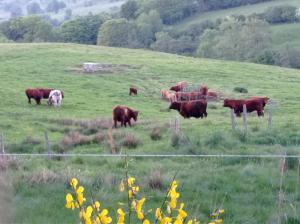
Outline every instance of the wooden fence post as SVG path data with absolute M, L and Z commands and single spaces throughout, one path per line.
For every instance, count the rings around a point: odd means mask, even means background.
M 268 124 L 268 128 L 271 129 L 272 127 L 272 116 L 273 104 L 271 100 L 269 102 L 269 111 Z
M 45 136 L 45 144 L 47 151 L 48 155 L 48 159 L 51 159 L 51 147 L 48 136 L 48 132 L 46 130 L 44 134 Z
M 245 103 L 243 106 L 243 121 L 244 131 L 247 132 L 247 109 Z
M 235 131 L 236 127 L 235 114 L 233 109 L 231 109 L 231 122 L 232 130 Z
M 4 155 L 5 153 L 5 146 L 4 135 L 5 134 L 1 133 L 1 140 L 0 138 L 1 146 L 1 154 Z

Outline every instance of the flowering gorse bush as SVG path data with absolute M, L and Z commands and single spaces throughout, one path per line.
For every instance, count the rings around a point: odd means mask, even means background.
M 121 192 L 127 192 L 127 197 L 128 207 L 126 213 L 122 208 L 118 208 L 116 213 L 117 215 L 115 224 L 130 224 L 133 215 L 135 215 L 138 221 L 143 224 L 151 224 L 150 219 L 155 217 L 155 223 L 164 224 L 200 224 L 199 220 L 191 218 L 188 218 L 188 214 L 184 209 L 184 203 L 178 203 L 178 199 L 180 198 L 180 194 L 177 190 L 177 181 L 172 181 L 166 194 L 165 199 L 160 207 L 155 209 L 154 215 L 151 209 L 147 211 L 143 209 L 146 199 L 145 197 L 139 198 L 137 193 L 141 190 L 135 183 L 135 177 L 126 177 L 126 179 L 121 181 L 119 188 Z M 74 210 L 79 209 L 79 216 L 82 224 L 108 224 L 113 223 L 113 219 L 109 215 L 109 210 L 101 208 L 101 203 L 92 199 L 92 203 L 90 205 L 86 205 L 86 199 L 84 196 L 84 186 L 78 186 L 78 181 L 75 177 L 70 182 L 74 194 L 67 193 L 66 198 L 66 208 Z M 208 224 L 219 224 L 223 223 L 222 214 L 224 214 L 224 209 L 218 209 L 212 215 L 211 213 L 212 221 Z

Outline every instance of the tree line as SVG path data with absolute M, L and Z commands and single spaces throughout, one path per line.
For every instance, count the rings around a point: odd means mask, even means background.
M 172 16 L 180 8 L 182 12 L 190 7 L 191 1 L 186 0 L 180 1 L 172 0 L 172 4 L 167 0 L 158 1 L 130 0 L 123 4 L 119 13 L 111 14 L 104 13 L 97 15 L 90 14 L 86 16 L 81 16 L 65 22 L 58 27 L 52 27 L 46 17 L 32 16 L 15 18 L 0 24 L 0 42 L 69 42 L 85 44 L 95 44 L 107 46 L 134 48 L 146 48 L 158 51 L 192 56 L 253 62 L 300 68 L 300 52 L 289 46 L 274 50 L 270 44 L 271 36 L 269 29 L 270 24 L 300 22 L 300 11 L 295 7 L 286 5 L 271 7 L 262 13 L 247 16 L 239 15 L 233 15 L 227 18 L 214 21 L 207 20 L 191 25 L 180 31 L 167 25 L 170 21 L 161 13 L 173 10 Z M 257 3 L 259 0 L 218 0 L 218 4 L 213 5 L 211 1 L 198 0 L 192 2 L 199 7 L 206 6 L 205 10 L 216 9 L 208 7 L 228 7 L 243 3 Z M 168 6 L 168 10 L 161 10 Z

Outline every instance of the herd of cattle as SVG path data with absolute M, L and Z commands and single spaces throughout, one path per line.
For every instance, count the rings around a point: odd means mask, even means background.
M 193 89 L 192 91 L 186 91 L 189 87 L 187 82 L 180 82 L 170 88 L 171 92 L 167 90 L 161 90 L 161 97 L 170 102 L 169 109 L 177 110 L 182 117 L 187 118 L 195 117 L 196 118 L 200 118 L 207 117 L 207 106 L 208 102 L 218 100 L 220 96 L 217 92 L 209 91 L 207 86 L 201 86 L 197 89 Z M 270 98 L 266 97 L 262 97 L 254 96 L 248 99 L 224 99 L 224 102 L 223 106 L 233 110 L 237 117 L 240 117 L 243 112 L 243 106 L 246 105 L 247 112 L 250 113 L 256 111 L 258 116 L 264 116 L 264 108 Z M 60 106 L 64 95 L 62 91 L 54 89 L 36 88 L 38 89 L 27 89 L 25 92 L 28 99 L 28 103 L 31 103 L 31 97 L 35 100 L 37 104 L 41 104 L 41 99 L 48 99 L 47 101 L 48 105 Z M 113 108 L 113 116 L 114 126 L 117 127 L 117 122 L 121 122 L 121 126 L 131 126 L 131 118 L 136 122 L 139 112 L 128 107 L 119 105 Z M 137 95 L 137 89 L 132 87 L 129 90 L 129 95 Z

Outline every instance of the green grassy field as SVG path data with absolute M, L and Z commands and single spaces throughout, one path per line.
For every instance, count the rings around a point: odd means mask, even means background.
M 277 0 L 273 1 L 261 3 L 250 5 L 243 6 L 232 8 L 221 10 L 212 11 L 203 13 L 200 13 L 190 17 L 175 25 L 174 24 L 174 28 L 179 29 L 183 29 L 192 24 L 198 23 L 205 20 L 215 20 L 219 18 L 224 18 L 227 16 L 234 15 L 232 14 L 241 15 L 249 15 L 253 13 L 260 13 L 264 12 L 267 8 L 274 6 L 283 5 L 290 5 L 298 7 L 300 6 L 300 2 L 297 0 Z
M 298 154 L 300 139 L 299 118 L 300 96 L 300 71 L 291 69 L 246 63 L 199 59 L 141 50 L 133 50 L 70 44 L 0 44 L 0 91 L 1 95 L 0 108 L 0 131 L 5 134 L 6 152 L 23 153 L 45 152 L 44 131 L 47 130 L 53 151 L 69 153 L 111 153 L 107 138 L 108 131 L 104 121 L 111 118 L 112 107 L 119 104 L 130 106 L 140 111 L 139 120 L 132 128 L 123 128 L 113 129 L 113 139 L 118 152 L 133 154 L 278 154 L 286 152 L 290 154 Z M 201 158 L 134 158 L 130 163 L 129 173 L 136 177 L 143 190 L 140 195 L 147 195 L 146 209 L 160 206 L 169 182 L 176 171 L 180 171 L 177 177 L 181 198 L 185 203 L 190 215 L 198 217 L 205 223 L 209 220 L 209 215 L 215 208 L 222 206 L 226 210 L 225 223 L 274 223 L 279 215 L 285 213 L 291 223 L 298 223 L 300 208 L 298 159 L 288 159 L 282 186 L 285 199 L 279 206 L 277 205 L 280 182 L 279 159 Z M 86 187 L 87 197 L 91 192 L 101 200 L 103 206 L 109 208 L 113 217 L 119 200 L 124 202 L 125 197 L 118 193 L 118 184 L 124 175 L 124 159 L 114 158 L 85 158 L 75 157 L 57 160 L 49 160 L 32 157 L 16 158 L 3 165 L 9 178 L 5 178 L 12 186 L 8 203 L 12 214 L 12 223 L 76 223 L 77 215 L 64 208 L 66 192 L 71 191 L 66 182 L 75 175 Z M 167 111 L 168 104 L 160 99 L 160 90 L 169 88 L 172 84 L 183 80 L 196 84 L 205 83 L 213 90 L 220 92 L 223 97 L 245 97 L 253 95 L 269 96 L 274 102 L 272 131 L 267 129 L 268 116 L 259 119 L 254 115 L 249 115 L 248 132 L 246 137 L 241 130 L 231 131 L 230 116 L 229 110 L 222 107 L 222 102 L 210 103 L 208 107 L 208 117 L 202 120 L 192 119 L 186 120 L 180 119 L 180 136 L 175 138 L 169 123 L 177 117 L 176 111 Z M 61 108 L 49 108 L 44 100 L 41 106 L 28 105 L 24 89 L 31 87 L 47 87 L 62 89 L 66 95 Z M 90 74 L 79 73 L 76 69 L 85 61 L 90 61 L 113 64 L 117 66 L 114 73 Z M 84 141 L 75 147 L 67 147 L 60 142 L 71 131 L 76 131 L 86 138 L 90 137 L 97 133 L 105 137 L 99 143 Z M 163 185 L 161 189 L 153 189 L 148 185 L 155 172 L 161 173 Z M 129 148 L 125 145 L 128 134 L 138 139 L 136 148 Z M 93 120 L 90 125 L 80 125 L 77 120 L 103 119 L 97 127 L 90 127 L 98 121 Z M 139 95 L 131 98 L 128 94 L 128 88 L 133 85 L 139 88 Z M 234 93 L 233 88 L 242 86 L 248 88 L 249 94 Z M 160 131 L 161 139 L 155 141 L 150 138 L 150 134 L 155 129 Z M 242 128 L 242 120 L 238 119 L 238 129 Z M 267 105 L 266 115 L 269 109 Z

